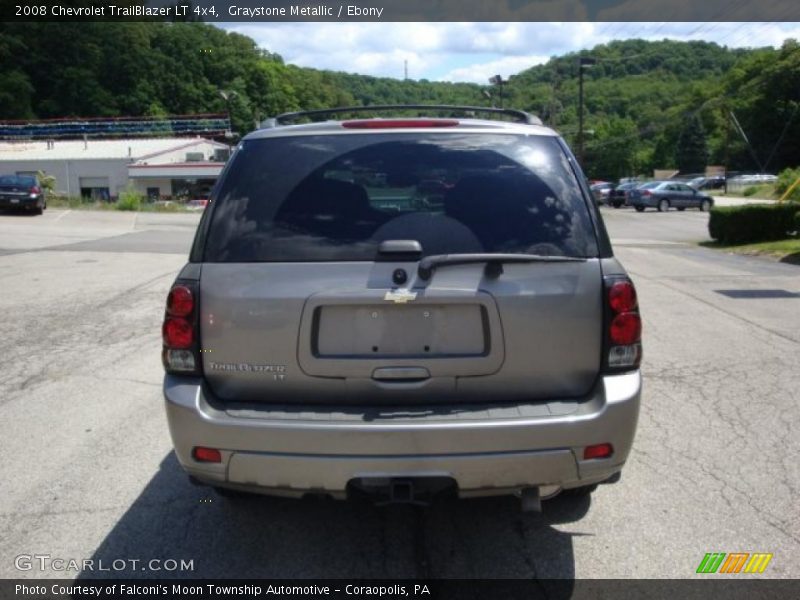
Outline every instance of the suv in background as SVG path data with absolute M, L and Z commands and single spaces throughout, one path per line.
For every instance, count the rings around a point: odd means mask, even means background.
M 499 109 L 413 106 L 403 109 L 448 117 L 355 118 L 291 125 L 294 121 L 345 112 L 377 111 L 385 115 L 398 107 L 367 107 L 287 114 L 245 137 L 226 166 L 198 228 L 190 257 L 168 293 L 163 331 L 164 390 L 169 427 L 178 460 L 195 482 L 215 486 L 221 493 L 252 492 L 299 497 L 307 493 L 343 498 L 355 492 L 394 502 L 417 502 L 447 488 L 462 496 L 517 494 L 525 509 L 540 510 L 541 500 L 562 493 L 587 494 L 599 483 L 616 481 L 632 446 L 640 404 L 641 323 L 634 286 L 614 254 L 580 167 L 562 138 L 525 112 Z M 473 118 L 479 112 L 507 120 Z
M 24 210 L 36 214 L 41 215 L 47 206 L 45 192 L 37 177 L 33 175 L 0 175 L 0 209 Z

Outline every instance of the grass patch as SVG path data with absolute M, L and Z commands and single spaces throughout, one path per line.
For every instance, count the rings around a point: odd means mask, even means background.
M 99 202 L 94 200 L 78 197 L 61 197 L 47 196 L 47 204 L 48 208 L 57 208 L 79 210 L 114 210 L 113 204 L 106 202 Z
M 764 256 L 774 258 L 783 262 L 800 265 L 800 237 L 795 237 L 787 239 L 745 244 L 725 244 L 714 241 L 702 242 L 699 244 L 704 247 L 722 250 L 738 254 L 753 256 Z
M 745 197 L 761 199 L 778 199 L 779 197 L 775 189 L 775 185 L 771 184 L 763 184 L 757 185 L 750 186 L 744 189 L 742 195 Z
M 47 198 L 47 204 L 48 208 L 61 209 L 110 211 L 119 210 L 133 210 L 139 212 L 176 213 L 192 212 L 179 202 L 174 202 L 168 205 L 156 204 L 149 202 L 133 202 L 129 203 L 129 207 L 123 208 L 119 208 L 118 202 L 101 202 L 89 199 L 78 197 L 55 197 L 51 196 Z

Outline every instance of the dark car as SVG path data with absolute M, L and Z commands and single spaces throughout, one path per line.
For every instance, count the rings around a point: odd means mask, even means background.
M 628 203 L 640 213 L 649 207 L 655 208 L 660 212 L 665 212 L 674 207 L 681 211 L 688 207 L 693 207 L 703 211 L 708 211 L 713 205 L 713 198 L 704 194 L 684 183 L 667 181 L 654 181 L 643 184 L 628 192 Z
M 1 175 L 0 180 L 0 209 L 8 209 L 25 210 L 40 215 L 46 207 L 46 200 L 44 191 L 36 176 L 24 175 Z
M 710 177 L 697 177 L 687 182 L 688 185 L 693 188 L 698 190 L 715 189 L 721 189 L 725 187 L 725 176 L 712 176 Z
M 601 204 L 607 204 L 614 186 L 612 183 L 605 182 L 602 182 L 591 185 L 591 190 L 598 205 Z
M 641 182 L 628 182 L 617 185 L 609 194 L 608 203 L 615 208 L 618 208 L 627 204 L 627 199 L 629 191 L 637 187 Z

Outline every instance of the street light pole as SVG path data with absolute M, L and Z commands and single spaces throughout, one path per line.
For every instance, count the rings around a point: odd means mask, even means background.
M 220 96 L 225 100 L 226 104 L 228 121 L 229 125 L 229 129 L 232 130 L 231 113 L 231 103 L 233 99 L 238 95 L 236 91 L 219 90 Z
M 579 75 L 579 107 L 578 114 L 579 118 L 578 137 L 578 156 L 579 164 L 583 165 L 584 159 L 584 100 L 583 77 L 584 69 L 589 68 L 596 63 L 596 59 L 589 57 L 581 57 L 578 59 Z

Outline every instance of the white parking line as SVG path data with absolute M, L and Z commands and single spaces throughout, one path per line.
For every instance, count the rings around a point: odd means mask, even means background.
M 54 219 L 53 223 L 56 223 L 62 219 L 63 217 L 72 212 L 72 211 L 73 210 L 69 209 L 65 211 L 64 212 Z

